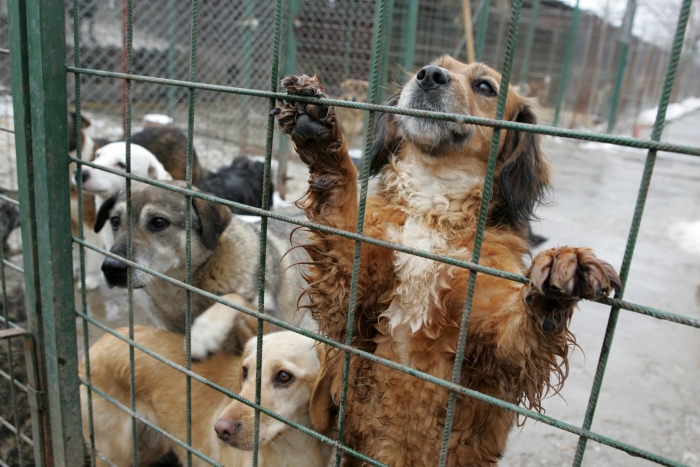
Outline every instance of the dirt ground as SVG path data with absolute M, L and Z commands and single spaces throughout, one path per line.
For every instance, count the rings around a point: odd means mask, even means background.
M 694 467 L 700 467 L 700 330 L 621 310 L 620 316 L 593 426 L 595 432 L 642 448 Z M 555 181 L 550 204 L 539 209 L 540 221 L 534 224 L 534 230 L 549 239 L 541 248 L 563 245 L 589 246 L 619 269 L 633 212 L 646 152 L 593 143 L 583 143 L 546 138 L 543 144 L 555 167 Z M 700 158 L 661 153 L 658 157 L 625 295 L 625 300 L 699 318 L 700 311 Z M 585 301 L 573 318 L 572 328 L 581 348 L 572 354 L 570 375 L 560 396 L 551 397 L 544 404 L 548 415 L 578 426 L 582 423 L 609 313 L 608 307 Z M 520 430 L 513 430 L 501 467 L 563 466 L 571 464 L 578 437 L 542 424 L 529 422 Z M 113 328 L 126 323 L 126 292 L 120 289 L 103 287 L 86 295 L 89 313 Z M 634 467 L 654 464 L 589 441 L 583 465 L 594 467 Z M 667 125 L 664 140 L 700 146 L 700 112 Z M 290 169 L 289 200 L 303 192 L 308 175 L 302 164 L 292 162 Z M 148 299 L 142 291 L 135 291 L 136 323 L 147 324 Z M 221 155 L 208 155 L 205 142 L 194 139 L 201 161 L 208 169 Z M 14 175 L 12 168 L 4 165 L 4 178 Z M 9 142 L 0 142 L 0 151 L 12 148 Z M 79 322 L 79 342 L 82 349 L 82 326 Z M 80 294 L 76 290 L 76 306 L 80 307 Z M 91 342 L 100 334 L 91 331 Z

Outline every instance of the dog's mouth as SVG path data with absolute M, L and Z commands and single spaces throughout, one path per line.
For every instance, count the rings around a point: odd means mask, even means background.
M 398 116 L 396 120 L 398 129 L 403 135 L 407 139 L 427 153 L 436 156 L 442 153 L 439 149 L 456 149 L 466 145 L 473 133 L 473 128 L 467 125 L 449 121 L 409 116 Z M 448 113 L 463 113 L 455 108 L 447 88 L 440 88 L 427 91 L 415 85 L 405 87 L 402 93 L 398 105 L 409 109 Z

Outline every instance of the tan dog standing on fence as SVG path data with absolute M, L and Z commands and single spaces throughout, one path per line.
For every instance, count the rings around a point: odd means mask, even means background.
M 267 334 L 263 339 L 262 382 L 261 405 L 302 426 L 327 434 L 331 426 L 330 393 L 322 368 L 324 346 L 314 345 L 314 340 L 289 331 Z M 251 466 L 254 409 L 192 379 L 191 396 L 192 448 L 228 467 Z M 186 375 L 135 349 L 136 412 L 140 415 L 182 441 L 186 441 Z M 259 466 L 264 467 L 325 467 L 330 456 L 331 447 L 283 423 L 263 414 L 260 419 Z M 90 348 L 91 384 L 125 406 L 130 407 L 129 344 L 111 335 L 106 335 Z M 92 398 L 96 449 L 119 466 L 132 466 L 132 449 L 131 416 L 94 392 Z M 247 342 L 242 358 L 222 351 L 205 361 L 192 363 L 192 371 L 213 382 L 250 400 L 255 401 L 256 337 Z M 136 326 L 134 340 L 179 365 L 185 367 L 185 357 L 182 347 L 182 336 L 168 331 Z M 172 450 L 182 463 L 186 466 L 186 450 L 139 422 L 137 426 L 139 465 L 146 466 Z M 89 433 L 87 387 L 81 386 L 81 399 L 84 434 Z M 193 466 L 210 465 L 193 455 Z M 240 297 L 229 295 L 231 301 L 247 305 Z M 85 380 L 85 364 L 81 362 L 80 375 Z M 128 336 L 126 327 L 116 331 Z M 238 325 L 246 329 L 246 321 L 239 321 Z M 97 459 L 97 467 L 107 465 Z M 241 332 L 254 332 L 254 327 Z
M 353 346 L 381 357 L 449 381 L 455 365 L 462 366 L 460 385 L 538 411 L 548 391 L 559 391 L 567 374 L 569 349 L 576 343 L 568 327 L 577 302 L 582 298 L 597 299 L 621 288 L 620 280 L 613 268 L 587 248 L 557 247 L 537 254 L 528 270 L 522 259 L 528 252 L 528 224 L 550 181 L 549 165 L 536 134 L 502 130 L 493 188 L 481 250 L 481 265 L 526 276 L 531 282 L 525 285 L 483 273 L 477 276 L 464 359 L 456 362 L 456 351 L 470 271 L 365 243 L 362 247 Z M 472 257 L 493 129 L 469 124 L 386 114 L 378 122 L 379 133 L 372 156 L 372 172 L 379 176 L 378 192 L 367 199 L 364 235 L 470 262 Z M 434 467 L 440 456 L 449 390 L 353 355 L 347 398 L 346 445 L 386 464 L 398 467 Z M 311 221 L 354 233 L 358 215 L 357 174 L 332 107 L 316 104 L 283 102 L 276 112 L 281 129 L 292 136 L 297 151 L 310 170 L 309 189 L 299 203 Z M 481 63 L 463 64 L 446 55 L 419 70 L 387 104 L 405 108 L 495 118 L 502 76 Z M 354 252 L 354 240 L 314 231 L 307 249 L 314 262 L 307 277 L 312 313 L 322 333 L 337 341 L 344 341 Z M 509 431 L 516 421 L 513 413 L 470 397 L 457 397 L 446 465 L 466 467 L 494 467 L 503 454 Z M 505 120 L 531 124 L 537 123 L 531 102 L 510 89 L 506 96 Z M 281 81 L 290 93 L 326 97 L 318 79 L 304 75 L 287 77 Z M 334 402 L 340 401 L 344 358 L 339 353 L 328 360 Z M 344 466 L 367 466 L 365 462 L 346 456 Z

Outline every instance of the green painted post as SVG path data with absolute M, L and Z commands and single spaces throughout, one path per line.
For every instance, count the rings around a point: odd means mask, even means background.
M 176 22 L 176 0 L 169 0 L 168 15 L 168 36 L 169 40 L 168 57 L 168 79 L 175 79 L 175 54 Z M 176 88 L 170 85 L 167 89 L 167 113 L 172 119 L 174 111 Z
M 629 44 L 631 36 L 634 18 L 636 10 L 636 0 L 628 0 L 625 14 L 623 24 L 620 31 L 620 35 L 618 40 L 621 46 L 621 50 L 615 82 L 613 90 L 608 120 L 607 133 L 611 135 L 615 125 L 621 90 L 623 81 L 623 77 L 628 61 Z
M 70 185 L 67 132 L 67 96 L 64 3 L 48 0 L 26 0 L 31 116 L 33 179 L 24 181 L 34 185 L 35 215 L 42 221 L 36 223 L 36 233 L 43 333 L 43 351 L 45 359 L 47 383 L 46 388 L 50 421 L 53 465 L 69 467 L 83 465 L 84 459 L 79 390 L 77 345 L 73 283 L 70 201 L 69 190 Z
M 576 34 L 579 16 L 579 0 L 577 0 L 573 13 L 572 24 L 565 54 L 564 62 L 560 82 L 553 125 L 555 128 L 558 124 L 559 118 L 567 83 L 569 69 L 574 46 L 576 41 Z
M 355 17 L 355 12 L 356 8 L 350 7 L 348 13 L 348 17 L 346 25 L 345 50 L 344 54 L 343 69 L 343 80 L 347 80 L 350 76 L 350 67 L 352 47 L 354 45 L 353 41 Z M 298 4 L 298 0 L 293 0 L 296 1 Z
M 520 92 L 524 92 L 526 88 L 532 49 L 536 30 L 536 25 L 538 17 L 540 5 L 540 0 L 535 0 L 530 12 L 529 22 L 526 40 L 526 49 L 523 63 L 520 75 Z
M 476 61 L 482 61 L 485 45 L 486 38 L 486 34 L 488 27 L 488 21 L 490 10 L 490 0 L 482 0 L 482 9 L 480 17 L 480 23 L 478 31 L 476 42 L 476 52 L 475 50 Z
M 393 19 L 395 0 L 387 0 L 386 26 L 385 27 L 386 35 L 383 43 L 382 60 L 380 68 L 381 69 L 380 84 L 378 91 L 378 102 L 384 102 L 386 92 L 389 66 Z
M 28 326 L 37 350 L 44 349 L 43 315 L 40 295 L 37 235 L 34 182 L 34 166 L 32 154 L 31 104 L 30 97 L 26 2 L 22 0 L 9 0 L 8 5 L 9 37 L 13 38 L 9 45 L 12 87 L 16 161 L 21 222 L 25 292 Z M 34 443 L 34 458 L 36 467 L 52 465 L 52 451 L 50 441 L 50 417 L 44 406 L 32 410 L 32 439 Z M 47 384 L 45 356 L 43 351 L 37 351 L 35 363 L 38 379 L 35 390 L 43 392 Z
M 300 0 L 290 0 L 287 18 L 284 63 L 284 76 L 294 75 L 296 70 L 297 40 L 294 22 L 300 10 Z M 277 190 L 282 198 L 286 199 L 286 183 L 288 162 L 290 149 L 289 150 L 288 138 L 283 135 L 280 130 L 278 146 L 278 167 L 276 185 Z
M 404 72 L 403 75 L 403 80 L 407 79 L 411 74 L 413 68 L 414 58 L 418 11 L 419 9 L 419 0 L 409 0 L 409 8 L 404 25 L 404 39 L 403 44 L 404 50 L 404 54 L 402 66 Z

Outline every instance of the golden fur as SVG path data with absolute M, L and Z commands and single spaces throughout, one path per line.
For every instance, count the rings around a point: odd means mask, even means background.
M 549 167 L 536 135 L 502 130 L 494 184 L 479 264 L 531 277 L 530 286 L 483 274 L 477 276 L 460 384 L 500 399 L 540 411 L 546 393 L 559 390 L 566 376 L 568 350 L 576 343 L 567 326 L 578 299 L 602 297 L 621 284 L 613 268 L 585 248 L 558 247 L 537 255 L 527 272 L 522 258 L 527 252 L 527 223 L 550 183 Z M 471 261 L 488 154 L 493 132 L 491 128 L 386 114 L 381 118 L 371 169 L 380 176 L 378 193 L 367 199 L 364 235 Z M 468 279 L 470 271 L 366 244 L 362 246 L 353 346 L 446 380 L 451 379 Z M 433 466 L 439 456 L 449 391 L 383 366 L 352 356 L 345 443 L 376 459 L 393 466 Z M 281 128 L 292 135 L 297 151 L 310 170 L 310 189 L 298 203 L 311 221 L 354 233 L 358 211 L 356 174 L 332 107 L 300 103 L 282 103 L 276 114 Z M 483 64 L 463 64 L 445 55 L 426 68 L 441 84 L 426 81 L 424 70 L 410 79 L 399 95 L 390 98 L 389 105 L 494 118 L 501 76 Z M 340 342 L 345 340 L 354 241 L 313 231 L 311 243 L 305 246 L 314 262 L 307 279 L 312 312 L 324 334 Z M 509 430 L 516 421 L 512 413 L 461 395 L 457 401 L 447 464 L 451 466 L 494 466 L 502 456 Z M 531 103 L 509 89 L 505 120 L 536 123 Z M 303 75 L 282 80 L 289 93 L 325 96 L 318 79 Z M 329 354 L 333 401 L 339 402 L 343 353 Z M 366 465 L 346 455 L 346 466 Z
M 263 406 L 302 425 L 329 434 L 330 422 L 330 392 L 321 370 L 324 361 L 323 346 L 314 345 L 314 341 L 298 334 L 287 331 L 268 334 L 263 339 L 262 385 L 261 402 Z M 226 466 L 237 467 L 250 466 L 252 461 L 252 409 L 192 379 L 192 447 Z M 136 412 L 179 439 L 186 442 L 185 375 L 135 349 Z M 325 467 L 330 456 L 331 447 L 263 414 L 260 420 L 259 465 L 273 467 Z M 128 407 L 130 403 L 129 345 L 113 336 L 106 335 L 90 348 L 91 384 Z M 120 466 L 131 466 L 132 456 L 131 419 L 129 415 L 93 392 L 93 413 L 96 449 Z M 202 362 L 193 362 L 192 370 L 203 377 L 250 400 L 255 400 L 255 385 L 256 337 L 248 342 L 243 357 L 221 352 Z M 185 367 L 181 335 L 164 330 L 136 326 L 134 330 L 136 341 L 173 362 Z M 172 449 L 185 466 L 186 451 L 138 422 L 137 426 L 139 465 L 148 465 Z M 240 423 L 239 435 L 222 442 L 214 430 L 222 423 Z M 81 386 L 81 399 L 84 433 L 89 433 L 87 387 Z M 294 375 L 294 380 L 282 387 L 274 383 L 275 375 L 282 370 Z M 210 465 L 193 455 L 193 466 Z M 241 378 L 242 367 L 250 368 L 250 378 Z M 244 303 L 241 298 L 228 295 L 229 300 Z M 127 336 L 129 329 L 121 328 L 116 331 Z M 80 368 L 81 377 L 86 378 L 83 362 Z M 106 465 L 98 457 L 97 466 Z
M 357 110 L 341 107 L 335 109 L 346 143 L 349 148 L 358 148 L 362 143 L 362 137 L 364 132 L 365 112 Z M 367 101 L 369 82 L 355 79 L 347 79 L 340 84 L 341 93 L 339 98 L 342 100 L 363 103 Z

